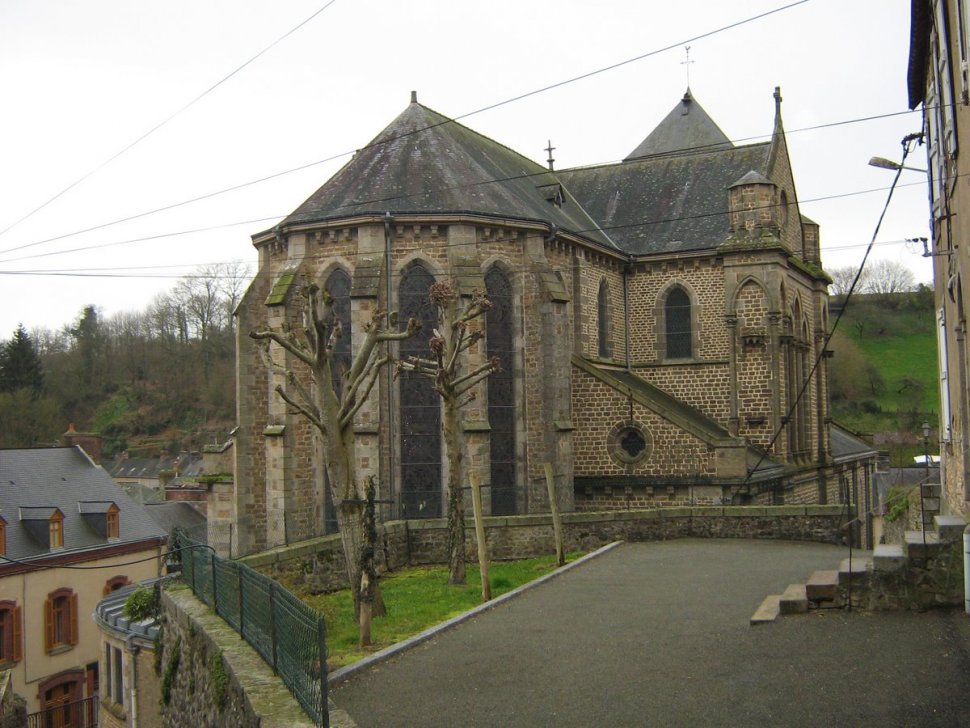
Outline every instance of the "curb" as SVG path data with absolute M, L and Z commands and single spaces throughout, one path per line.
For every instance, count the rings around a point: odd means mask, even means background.
M 451 628 L 456 626 L 562 574 L 616 548 L 623 541 L 617 541 L 606 545 L 568 564 L 489 601 L 427 629 L 407 639 L 397 643 L 331 673 L 328 678 L 328 686 L 332 687 L 350 678 L 359 672 L 377 665 L 426 641 Z

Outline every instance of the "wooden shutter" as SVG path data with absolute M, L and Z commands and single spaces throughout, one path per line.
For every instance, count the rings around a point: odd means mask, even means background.
M 44 604 L 45 624 L 45 650 L 48 651 L 52 650 L 54 645 L 54 623 L 53 600 L 47 597 Z
M 69 622 L 68 627 L 69 643 L 75 646 L 78 642 L 78 596 L 75 592 L 70 595 L 68 614 L 68 618 Z
M 22 638 L 22 609 L 18 606 L 11 610 L 10 614 L 12 619 L 12 652 L 11 656 L 13 661 L 19 661 L 23 659 Z

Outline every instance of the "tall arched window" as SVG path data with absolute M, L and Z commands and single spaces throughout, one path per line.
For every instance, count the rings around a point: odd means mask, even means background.
M 598 295 L 598 354 L 602 357 L 607 357 L 611 356 L 610 338 L 610 321 L 609 288 L 607 281 L 604 279 L 600 285 Z
M 351 361 L 352 328 L 350 290 L 351 292 L 351 281 L 349 275 L 341 269 L 333 270 L 323 287 L 333 300 L 333 312 L 335 317 L 340 323 L 342 331 L 341 338 L 337 341 L 331 363 L 331 369 L 335 385 L 335 390 L 339 395 L 343 382 L 342 375 L 349 368 Z
M 414 372 L 400 372 L 400 420 L 399 435 L 401 479 L 401 518 L 418 518 L 439 517 L 441 513 L 441 419 L 439 398 L 427 378 Z M 403 273 L 399 289 L 399 313 L 401 320 L 416 319 L 424 323 L 418 334 L 401 342 L 399 352 L 402 359 L 412 356 L 427 358 L 429 354 L 428 341 L 437 323 L 436 311 L 429 301 L 429 290 L 435 279 L 422 264 L 416 262 Z
M 494 307 L 486 314 L 486 348 L 488 358 L 497 357 L 501 362 L 501 370 L 494 373 L 487 379 L 488 403 L 488 416 L 490 428 L 490 463 L 491 511 L 493 515 L 510 515 L 516 513 L 516 488 L 515 453 L 516 449 L 514 380 L 513 305 L 512 288 L 505 274 L 496 267 L 492 267 L 485 275 L 486 293 Z
M 664 306 L 666 343 L 665 356 L 669 359 L 691 358 L 693 354 L 691 304 L 689 296 L 682 287 L 678 286 L 668 292 Z
M 331 375 L 333 379 L 335 392 L 340 395 L 343 385 L 343 374 L 349 369 L 352 359 L 352 326 L 350 293 L 351 289 L 351 278 L 343 269 L 336 269 L 329 275 L 324 284 L 324 289 L 333 300 L 333 315 L 340 322 L 342 333 L 336 344 L 331 362 Z M 336 511 L 327 481 L 324 503 L 325 530 L 329 533 L 339 531 Z M 326 471 L 323 476 L 326 480 Z

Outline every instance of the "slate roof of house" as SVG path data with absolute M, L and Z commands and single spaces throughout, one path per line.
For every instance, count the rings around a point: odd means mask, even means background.
M 560 190 L 560 182 L 555 173 L 509 148 L 414 101 L 400 115 L 338 172 L 283 221 L 283 225 L 315 222 L 359 214 L 437 214 L 473 213 L 554 224 L 565 231 L 581 235 L 611 249 L 616 247 L 569 193 Z M 552 201 L 560 191 L 563 199 L 561 207 Z
M 192 540 L 202 543 L 207 543 L 207 518 L 189 503 L 176 501 L 170 501 L 159 503 L 148 503 L 143 507 L 158 527 L 169 533 L 175 528 L 183 530 Z
M 124 605 L 128 598 L 135 590 L 141 587 L 153 588 L 154 579 L 143 584 L 126 586 L 113 592 L 99 602 L 95 610 L 95 616 L 103 625 L 113 630 L 117 633 L 140 636 L 147 640 L 154 641 L 159 634 L 158 618 L 150 617 L 140 621 L 133 621 L 124 615 Z
M 162 471 L 171 471 L 183 478 L 195 478 L 203 471 L 203 461 L 200 453 L 183 452 L 176 456 L 166 455 L 158 457 L 120 457 L 112 461 L 104 463 L 104 467 L 114 479 L 158 479 Z
M 733 146 L 731 142 L 700 104 L 696 102 L 688 88 L 684 96 L 665 118 L 623 161 L 628 161 L 647 156 L 662 154 L 681 153 L 687 150 L 711 150 Z
M 133 542 L 166 536 L 144 510 L 116 486 L 106 471 L 91 462 L 78 447 L 0 450 L 0 513 L 6 521 L 7 557 L 22 559 L 51 554 L 48 547 L 31 536 L 27 524 L 21 520 L 21 509 L 31 509 L 34 515 L 59 509 L 64 515 L 63 527 L 64 547 L 59 553 L 105 546 L 110 543 L 86 521 L 82 511 L 90 510 L 92 502 L 114 502 L 119 508 L 120 538 L 110 544 Z

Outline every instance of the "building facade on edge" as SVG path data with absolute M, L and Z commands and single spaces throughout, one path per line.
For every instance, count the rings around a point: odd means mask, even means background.
M 486 335 L 466 366 L 497 356 L 503 364 L 462 412 L 468 461 L 486 487 L 486 510 L 495 516 L 549 511 L 543 464 L 552 463 L 559 502 L 564 511 L 735 503 L 830 503 L 867 498 L 875 454 L 870 447 L 829 421 L 826 380 L 827 276 L 821 267 L 818 225 L 800 214 L 776 89 L 770 142 L 734 146 L 688 90 L 662 122 L 621 163 L 562 171 L 544 167 L 417 102 L 416 94 L 398 117 L 279 225 L 252 238 L 259 253 L 259 272 L 238 309 L 237 406 L 232 554 L 242 554 L 317 535 L 331 522 L 315 434 L 274 392 L 280 376 L 267 370 L 248 334 L 255 329 L 297 327 L 302 319 L 301 283 L 315 282 L 331 294 L 343 323 L 346 347 L 359 340 L 372 313 L 384 307 L 425 322 L 421 334 L 394 347 L 396 356 L 425 355 L 434 322 L 427 295 L 432 282 L 452 279 L 463 297 L 482 289 L 495 304 L 483 324 Z M 389 370 L 355 419 L 357 476 L 376 476 L 386 518 L 423 518 L 443 515 L 446 459 L 440 429 L 440 405 L 428 382 Z M 277 364 L 300 370 L 275 343 L 269 351 Z

